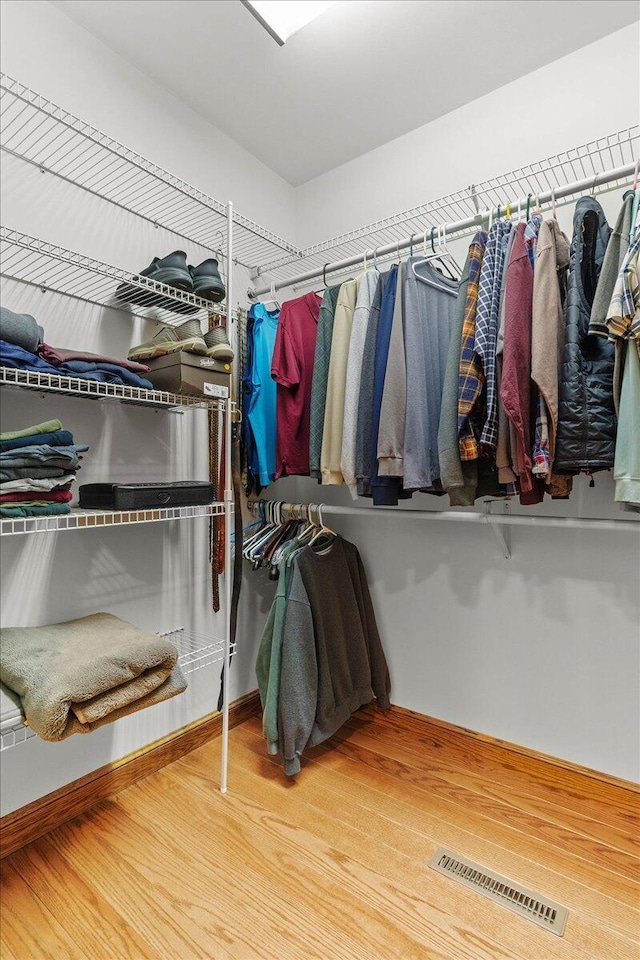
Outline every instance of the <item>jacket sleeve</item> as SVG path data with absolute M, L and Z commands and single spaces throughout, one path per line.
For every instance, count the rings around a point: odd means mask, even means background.
M 389 694 L 391 689 L 389 672 L 387 663 L 381 642 L 366 576 L 360 555 L 356 552 L 359 583 L 354 585 L 358 591 L 364 630 L 368 651 L 371 674 L 371 685 L 378 704 L 381 708 L 386 709 L 390 706 Z
M 318 693 L 318 673 L 312 612 L 297 563 L 294 563 L 283 628 L 281 669 L 279 699 L 279 737 L 284 769 L 287 776 L 295 776 L 300 770 L 300 757 L 310 737 L 315 719 Z

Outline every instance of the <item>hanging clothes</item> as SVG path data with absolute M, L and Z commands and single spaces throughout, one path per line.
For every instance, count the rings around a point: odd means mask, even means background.
M 356 441 L 358 425 L 358 411 L 361 382 L 362 361 L 372 305 L 379 277 L 378 269 L 369 269 L 360 276 L 360 285 L 352 322 L 346 373 L 343 424 L 343 433 L 340 466 L 344 481 L 349 487 L 352 496 L 356 497 Z
M 404 448 L 406 401 L 406 362 L 404 344 L 404 289 L 406 274 L 406 264 L 402 263 L 398 267 L 395 299 L 380 412 L 377 451 L 379 477 L 387 477 L 402 478 L 404 470 Z
M 501 382 L 501 398 L 507 415 L 515 431 L 515 449 L 522 503 L 534 504 L 542 501 L 544 494 L 533 474 L 532 449 L 532 427 L 535 415 L 536 399 L 531 380 L 531 351 L 533 284 L 533 260 L 540 218 L 517 225 L 507 273 L 504 333 L 503 364 Z
M 252 470 L 261 488 L 275 480 L 276 466 L 276 385 L 271 376 L 271 366 L 278 325 L 279 309 L 269 311 L 263 302 L 252 305 L 249 312 L 252 322 L 251 327 L 252 347 L 250 353 L 250 366 L 245 373 L 245 383 L 248 388 L 247 404 L 245 408 L 255 449 Z
M 512 225 L 510 221 L 500 219 L 493 223 L 489 232 L 480 275 L 476 316 L 474 349 L 482 369 L 485 388 L 485 399 L 484 421 L 478 443 L 479 450 L 486 456 L 494 457 L 497 444 L 498 416 L 497 383 L 495 360 L 499 320 L 499 310 L 505 254 Z M 479 402 L 479 390 L 475 403 Z
M 320 466 L 329 366 L 331 353 L 335 311 L 341 284 L 325 288 L 319 314 L 314 359 L 310 409 L 310 476 L 320 480 Z
M 614 477 L 616 484 L 615 499 L 636 510 L 640 509 L 640 232 L 638 232 L 625 257 L 614 291 L 607 315 L 609 338 L 614 342 L 618 355 L 623 356 L 626 349 L 620 396 L 618 429 L 615 448 Z
M 373 398 L 371 429 L 371 451 L 370 486 L 374 505 L 397 505 L 399 491 L 401 486 L 397 478 L 379 476 L 378 463 L 378 448 L 382 401 L 385 382 L 390 341 L 397 294 L 399 271 L 398 265 L 393 265 L 390 270 L 380 309 L 374 357 Z
M 321 298 L 312 292 L 294 300 L 285 302 L 280 313 L 271 370 L 272 376 L 277 384 L 277 440 L 276 477 L 291 475 L 309 475 L 310 427 L 311 392 L 317 327 Z
M 405 345 L 407 388 L 407 406 L 405 426 L 404 473 L 403 485 L 405 490 L 431 490 L 440 485 L 440 469 L 438 457 L 438 434 L 443 385 L 448 355 L 451 325 L 456 309 L 458 282 L 444 277 L 432 264 L 419 257 L 410 257 L 406 266 L 405 289 Z
M 484 231 L 478 231 L 474 237 L 470 247 L 459 284 L 455 311 L 452 320 L 450 342 L 444 380 L 438 436 L 438 453 L 442 485 L 448 494 L 451 506 L 467 506 L 474 504 L 477 481 L 477 468 L 476 461 L 461 462 L 458 438 L 458 391 L 462 333 L 472 262 L 481 262 L 487 235 Z
M 388 271 L 379 275 L 371 307 L 362 357 L 359 398 L 358 403 L 355 460 L 355 471 L 358 496 L 371 497 L 370 477 L 371 473 L 371 456 L 373 447 L 372 424 L 374 396 L 374 381 L 375 351 L 380 310 L 389 275 Z
M 607 245 L 612 231 L 597 200 L 589 195 L 578 200 L 574 215 L 563 356 L 559 392 L 559 409 L 555 465 L 558 472 L 576 474 L 582 471 L 589 473 L 613 467 L 614 459 L 616 423 L 613 399 L 614 346 L 603 338 L 589 335 L 590 314 Z
M 496 350 L 496 374 L 498 393 L 498 431 L 496 455 L 496 464 L 499 482 L 510 496 L 519 492 L 519 484 L 515 459 L 515 439 L 512 445 L 511 432 L 511 424 L 505 410 L 501 396 L 501 388 L 504 353 L 504 330 L 508 273 L 508 267 L 517 230 L 511 229 L 506 245 L 499 310 L 498 331 Z
M 542 223 L 539 231 L 535 262 L 532 310 L 531 376 L 539 391 L 533 451 L 533 473 L 544 480 L 553 493 L 554 487 L 553 470 L 558 413 L 558 380 L 564 341 L 564 318 L 569 260 L 570 242 L 554 218 Z
M 300 771 L 300 758 L 304 749 L 324 742 L 346 722 L 354 711 L 375 699 L 381 708 L 389 708 L 390 679 L 362 561 L 355 545 L 336 535 L 330 547 L 316 553 L 312 546 L 305 548 L 294 560 L 283 633 L 279 707 L 280 742 L 285 773 L 292 777 Z
M 343 481 L 341 466 L 347 366 L 353 319 L 360 285 L 360 278 L 344 282 L 340 287 L 336 305 L 332 336 L 330 361 L 328 371 L 321 454 L 321 478 L 323 484 L 341 485 Z

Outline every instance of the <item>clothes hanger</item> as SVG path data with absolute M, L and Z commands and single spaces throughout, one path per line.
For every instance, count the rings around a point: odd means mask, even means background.
M 430 278 L 417 273 L 416 268 L 424 265 L 435 259 L 441 259 L 442 254 L 435 250 L 434 241 L 434 233 L 436 229 L 439 231 L 441 227 L 431 227 L 431 239 L 432 255 L 428 254 L 426 241 L 427 241 L 428 226 L 425 230 L 423 238 L 423 245 L 424 257 L 410 264 L 415 279 L 443 292 L 451 293 L 450 288 L 439 284 Z
M 324 524 L 322 513 L 322 505 L 318 504 L 317 507 L 319 524 L 319 528 L 310 541 L 308 546 L 313 547 L 323 535 L 328 535 L 335 539 L 338 535 Z
M 270 287 L 270 297 L 265 300 L 261 301 L 266 308 L 269 309 L 267 305 L 271 303 L 273 306 L 271 312 L 275 310 L 279 311 L 282 307 L 276 297 L 275 284 L 272 280 Z

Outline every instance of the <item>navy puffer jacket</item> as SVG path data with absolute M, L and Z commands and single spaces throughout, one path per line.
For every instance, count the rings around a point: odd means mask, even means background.
M 554 467 L 556 472 L 574 474 L 612 468 L 614 463 L 616 421 L 613 394 L 615 346 L 603 338 L 588 334 L 591 309 L 606 248 L 612 231 L 600 205 L 594 197 L 588 196 L 578 200 L 574 215 L 567 299 L 565 335 L 559 386 L 559 412 Z

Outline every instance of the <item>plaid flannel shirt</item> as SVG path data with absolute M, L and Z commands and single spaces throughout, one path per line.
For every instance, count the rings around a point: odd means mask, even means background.
M 474 237 L 469 250 L 469 278 L 466 297 L 461 342 L 461 354 L 459 368 L 458 399 L 458 431 L 460 458 L 464 461 L 476 459 L 478 455 L 478 444 L 477 440 L 478 428 L 471 416 L 475 404 L 482 391 L 484 380 L 484 374 L 475 351 L 476 310 L 477 306 L 480 274 L 488 237 L 486 231 L 478 231 Z
M 635 339 L 637 347 L 640 353 L 640 232 L 638 232 L 628 251 L 619 274 L 608 311 L 606 320 L 610 341 L 614 342 L 621 339 Z
M 483 371 L 486 387 L 486 412 L 479 442 L 482 453 L 488 455 L 494 454 L 497 446 L 498 422 L 498 404 L 496 362 L 496 347 L 499 319 L 499 310 L 505 254 L 512 225 L 509 220 L 498 220 L 493 223 L 489 232 L 480 274 L 475 332 L 475 350 L 479 364 Z

